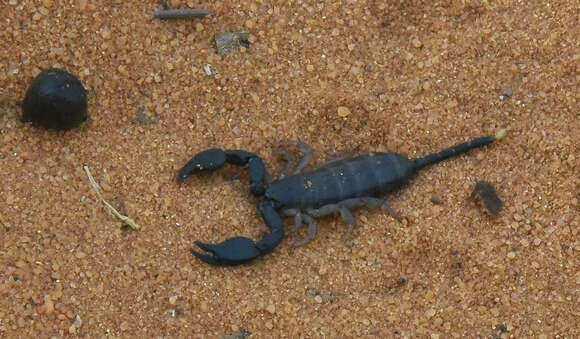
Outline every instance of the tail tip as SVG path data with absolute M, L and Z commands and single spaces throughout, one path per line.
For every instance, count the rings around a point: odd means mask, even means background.
M 495 133 L 494 138 L 495 140 L 499 140 L 505 137 L 506 133 L 506 129 L 504 129 L 502 128 Z

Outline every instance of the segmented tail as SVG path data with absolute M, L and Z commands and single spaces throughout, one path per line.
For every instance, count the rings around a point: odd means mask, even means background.
M 472 149 L 484 146 L 491 143 L 504 137 L 506 132 L 505 129 L 501 129 L 493 136 L 489 136 L 477 138 L 470 141 L 462 143 L 452 147 L 445 149 L 440 152 L 431 154 L 422 158 L 418 158 L 413 160 L 415 169 L 417 170 L 422 168 L 428 165 L 433 164 L 464 153 Z

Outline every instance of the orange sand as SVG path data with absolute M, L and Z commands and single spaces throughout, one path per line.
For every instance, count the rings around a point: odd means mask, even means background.
M 149 16 L 157 1 L 104 1 L 2 0 L 0 12 L 0 176 L 0 337 L 201 337 L 219 337 L 251 333 L 251 337 L 404 338 L 580 338 L 579 145 L 579 1 L 269 1 L 168 1 L 173 6 L 210 8 L 214 14 L 204 20 L 163 22 Z M 220 241 L 237 234 L 257 238 L 267 229 L 258 216 L 245 174 L 236 180 L 228 179 L 237 169 L 189 180 L 179 187 L 174 180 L 176 172 L 194 153 L 210 147 L 241 148 L 260 153 L 274 174 L 283 166 L 275 152 L 280 140 L 304 140 L 317 151 L 316 163 L 349 152 L 388 150 L 415 157 L 506 127 L 508 136 L 500 142 L 422 171 L 408 187 L 388 198 L 392 207 L 407 219 L 402 225 L 381 210 L 362 209 L 355 212 L 358 222 L 350 244 L 342 242 L 346 227 L 338 216 L 319 219 L 320 232 L 312 242 L 290 253 L 290 244 L 303 237 L 304 231 L 290 235 L 274 253 L 247 266 L 220 269 L 201 263 L 188 252 L 194 240 Z M 79 76 L 90 93 L 90 121 L 78 129 L 60 134 L 20 123 L 18 104 L 34 76 L 47 67 L 61 67 Z M 226 31 L 249 30 L 251 46 L 229 57 L 218 57 L 211 47 L 213 35 Z M 504 202 L 504 210 L 494 219 L 469 197 L 477 179 L 493 183 Z M 127 230 L 101 206 L 82 168 L 85 163 L 103 187 L 105 197 L 144 228 L 140 231 Z M 160 121 L 147 125 L 135 119 L 139 109 Z M 205 74 L 204 65 L 211 65 L 212 75 Z

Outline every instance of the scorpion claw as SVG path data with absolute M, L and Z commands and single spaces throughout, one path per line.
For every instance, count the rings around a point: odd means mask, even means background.
M 203 151 L 194 156 L 178 173 L 177 178 L 178 183 L 182 183 L 189 176 L 194 173 L 205 171 L 212 171 L 217 169 L 225 165 L 227 159 L 226 154 L 223 150 L 219 149 L 208 149 L 210 150 Z
M 233 266 L 249 262 L 262 254 L 251 239 L 244 237 L 234 237 L 218 244 L 203 243 L 199 241 L 195 241 L 196 245 L 203 250 L 212 254 L 210 255 L 199 252 L 192 248 L 191 253 L 201 260 L 209 264 L 219 266 Z

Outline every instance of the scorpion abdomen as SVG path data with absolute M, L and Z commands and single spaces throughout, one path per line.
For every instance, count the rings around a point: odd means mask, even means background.
M 272 183 L 266 192 L 266 197 L 275 201 L 288 208 L 315 208 L 349 199 L 361 197 L 379 197 L 398 188 L 405 183 L 415 172 L 413 162 L 399 153 L 368 153 L 352 158 L 344 159 L 325 164 L 311 171 L 290 176 Z

